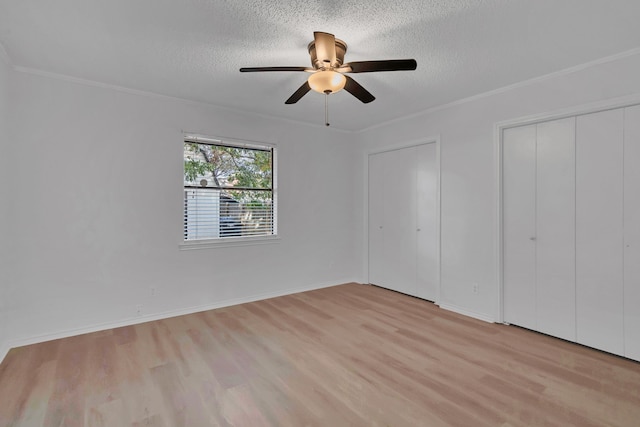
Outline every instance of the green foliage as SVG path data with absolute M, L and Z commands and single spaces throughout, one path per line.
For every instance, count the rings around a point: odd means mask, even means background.
M 270 189 L 272 185 L 272 153 L 258 150 L 220 146 L 185 142 L 184 175 L 185 184 L 200 185 L 200 180 L 205 178 L 208 182 L 207 186 L 229 189 L 228 193 L 237 200 L 245 203 L 255 200 L 261 204 L 271 198 L 270 192 L 254 191 L 233 191 L 233 188 L 240 187 L 258 189 Z

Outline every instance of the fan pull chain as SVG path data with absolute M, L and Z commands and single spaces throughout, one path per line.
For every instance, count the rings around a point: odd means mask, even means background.
M 327 127 L 331 125 L 330 124 L 328 118 L 328 97 L 331 92 L 332 91 L 327 90 L 326 92 L 325 90 L 325 124 Z

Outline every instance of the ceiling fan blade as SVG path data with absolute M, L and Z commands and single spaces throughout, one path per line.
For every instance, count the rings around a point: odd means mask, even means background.
M 346 83 L 344 87 L 345 90 L 350 93 L 362 102 L 365 103 L 369 103 L 376 99 L 375 97 L 363 87 L 350 77 L 345 75 L 346 79 Z
M 327 67 L 333 66 L 336 62 L 336 54 L 335 35 L 323 32 L 314 32 L 314 39 L 316 55 L 317 60 L 321 63 Z
M 260 72 L 281 71 L 315 71 L 311 68 L 299 66 L 276 66 L 274 67 L 248 67 L 240 68 L 240 72 Z
M 350 71 L 346 70 L 344 72 L 359 73 L 371 72 L 390 71 L 402 71 L 415 70 L 417 67 L 417 63 L 415 59 L 401 59 L 397 60 L 387 60 L 365 61 L 358 61 L 345 64 L 342 68 L 350 68 Z
M 305 83 L 292 94 L 285 102 L 285 104 L 293 104 L 297 102 L 307 93 L 312 89 L 309 85 L 307 81 L 305 81 Z

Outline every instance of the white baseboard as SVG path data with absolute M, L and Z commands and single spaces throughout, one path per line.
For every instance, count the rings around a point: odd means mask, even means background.
M 346 280 L 344 281 L 323 283 L 301 287 L 269 292 L 261 293 L 246 297 L 224 300 L 208 304 L 146 315 L 138 317 L 129 318 L 119 321 L 96 324 L 84 327 L 71 329 L 49 334 L 46 334 L 13 340 L 0 347 L 0 363 L 11 348 L 19 347 L 43 342 L 58 339 L 115 328 L 127 326 L 184 315 L 225 307 L 272 298 L 282 296 L 335 286 L 340 284 L 356 282 L 353 280 Z
M 9 345 L 4 343 L 0 343 L 0 363 L 2 363 L 2 362 L 8 353 L 11 348 Z
M 460 314 L 480 320 L 490 323 L 496 323 L 496 320 L 491 316 L 481 313 L 474 312 L 470 310 L 453 305 L 444 303 L 445 304 L 438 304 L 440 308 Z

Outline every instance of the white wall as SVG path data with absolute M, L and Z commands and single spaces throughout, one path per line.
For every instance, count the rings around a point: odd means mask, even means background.
M 345 184 L 351 181 L 354 150 L 349 148 L 347 134 L 330 129 L 246 115 L 214 107 L 100 87 L 17 71 L 13 77 L 18 96 L 13 107 L 16 136 L 10 170 L 13 182 L 25 190 L 13 197 L 19 210 L 11 226 L 14 256 L 14 276 L 8 285 L 12 303 L 9 313 L 13 325 L 9 339 L 13 345 L 66 334 L 73 330 L 136 320 L 136 305 L 140 303 L 148 316 L 352 281 L 360 274 L 355 259 L 355 228 L 353 187 Z M 179 251 L 182 229 L 182 130 L 208 135 L 277 143 L 279 170 L 279 242 L 262 245 Z M 151 297 L 151 287 L 156 287 L 156 295 Z
M 0 259 L 3 263 L 0 291 L 0 343 L 17 345 L 102 325 L 136 321 L 135 306 L 142 303 L 144 314 L 153 315 L 349 281 L 366 281 L 365 166 L 366 153 L 379 148 L 440 135 L 442 167 L 442 278 L 441 303 L 479 317 L 498 319 L 499 297 L 496 264 L 496 163 L 494 153 L 494 126 L 496 122 L 640 92 L 640 55 L 631 55 L 390 123 L 352 135 L 328 129 L 247 115 L 213 107 L 82 84 L 23 72 L 14 72 L 0 62 L 0 196 L 15 208 L 0 217 Z M 182 206 L 182 131 L 276 143 L 279 150 L 280 228 L 281 241 L 273 244 L 180 252 Z M 479 295 L 473 295 L 471 286 L 475 281 L 481 285 Z M 151 285 L 158 289 L 155 298 L 150 295 Z M 246 259 L 254 260 L 249 267 L 242 264 Z
M 640 54 L 636 52 L 618 58 L 523 84 L 450 106 L 360 132 L 357 139 L 360 152 L 356 169 L 359 182 L 355 183 L 361 202 L 356 216 L 365 216 L 365 184 L 366 153 L 377 148 L 437 135 L 441 137 L 441 303 L 459 311 L 487 319 L 499 320 L 499 289 L 497 269 L 496 173 L 498 168 L 494 151 L 494 124 L 505 120 L 577 106 L 602 100 L 640 93 Z M 362 276 L 361 281 L 366 282 L 367 277 L 365 224 L 361 224 L 358 230 L 360 234 Z M 472 286 L 474 282 L 480 285 L 480 294 L 473 295 Z
M 8 344 L 9 323 L 8 312 L 8 295 L 6 285 L 8 278 L 9 251 L 10 247 L 8 240 L 8 231 L 10 227 L 9 211 L 10 189 L 10 175 L 8 171 L 10 146 L 9 122 L 10 92 L 10 78 L 12 71 L 6 60 L 0 54 L 0 361 L 4 357 Z

